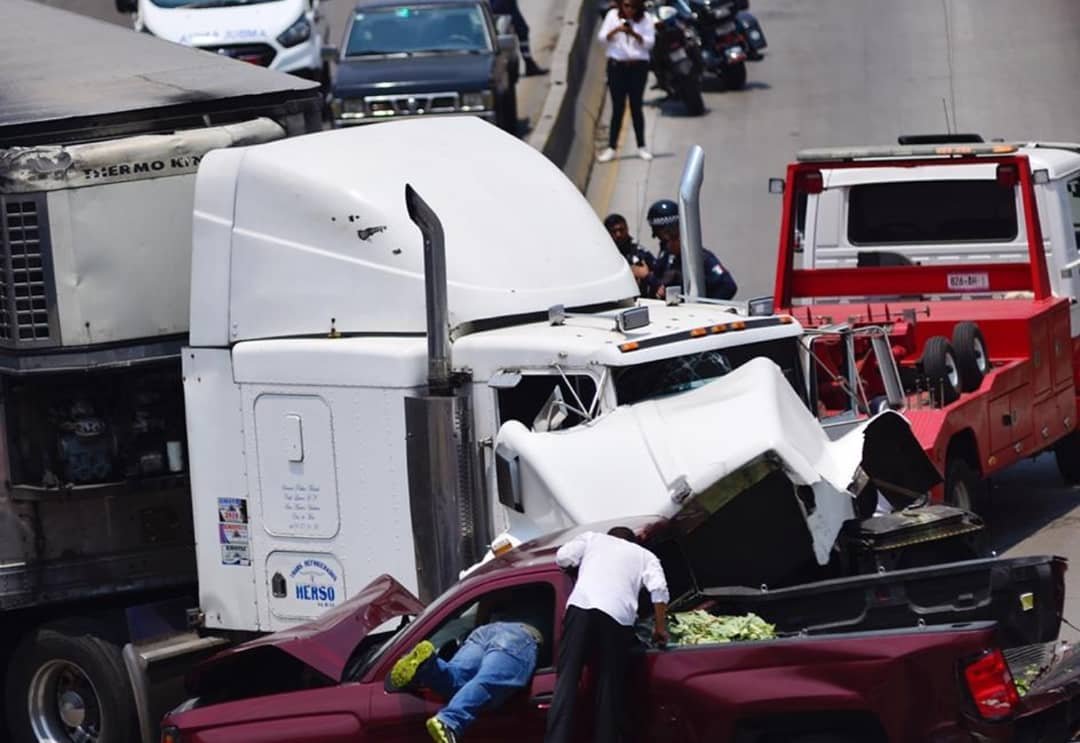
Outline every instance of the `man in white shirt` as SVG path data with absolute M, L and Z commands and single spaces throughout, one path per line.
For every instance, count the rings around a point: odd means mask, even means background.
M 649 591 L 655 614 L 654 638 L 661 647 L 667 643 L 666 608 L 669 596 L 663 568 L 656 556 L 638 544 L 635 534 L 627 527 L 615 527 L 606 534 L 586 532 L 561 547 L 556 554 L 556 562 L 561 568 L 578 568 L 576 584 L 568 599 L 557 666 L 556 688 L 547 720 L 545 743 L 569 743 L 573 738 L 574 709 L 581 672 L 588 660 L 595 680 L 596 725 L 593 743 L 614 743 L 618 741 L 629 650 L 634 637 L 633 628 L 637 615 L 639 594 L 643 587 Z

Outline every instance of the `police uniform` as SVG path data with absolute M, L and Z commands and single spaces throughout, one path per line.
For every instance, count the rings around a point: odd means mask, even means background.
M 618 246 L 621 254 L 626 260 L 631 267 L 638 265 L 644 265 L 649 269 L 650 273 L 643 279 L 637 280 L 639 289 L 640 295 L 644 297 L 651 296 L 648 292 L 648 283 L 655 270 L 656 260 L 652 253 L 634 241 L 630 241 L 628 247 L 624 250 L 623 246 Z
M 706 249 L 702 249 L 704 261 L 705 285 L 705 296 L 712 299 L 730 300 L 737 293 L 737 285 L 734 278 L 712 252 Z M 660 286 L 681 286 L 682 282 L 680 257 L 671 252 L 662 244 L 660 254 L 656 259 L 653 271 L 644 282 L 644 296 L 656 297 Z

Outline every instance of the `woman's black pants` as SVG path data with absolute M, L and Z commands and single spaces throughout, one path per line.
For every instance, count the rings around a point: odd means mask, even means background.
M 616 148 L 622 120 L 627 100 L 629 100 L 630 110 L 638 147 L 645 147 L 645 125 L 643 111 L 643 100 L 650 64 L 646 61 L 635 61 L 625 62 L 609 59 L 607 65 L 608 86 L 612 100 L 611 122 L 609 130 L 609 145 L 612 149 Z
M 556 686 L 551 706 L 548 713 L 545 743 L 570 743 L 574 736 L 574 710 L 581 673 L 586 663 L 590 663 L 595 689 L 595 735 L 591 740 L 595 743 L 617 743 L 623 728 L 622 718 L 626 713 L 623 701 L 630 648 L 633 640 L 633 628 L 621 625 L 602 611 L 594 609 L 586 610 L 571 606 L 566 610 L 557 666 Z

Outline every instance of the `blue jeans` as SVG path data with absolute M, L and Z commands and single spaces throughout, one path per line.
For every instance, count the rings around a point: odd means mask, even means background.
M 519 623 L 496 622 L 478 627 L 471 632 L 462 646 L 448 663 L 437 657 L 417 670 L 416 681 L 448 699 L 448 704 L 436 716 L 459 736 L 476 718 L 482 708 L 496 707 L 529 682 L 537 661 L 537 645 L 533 636 Z

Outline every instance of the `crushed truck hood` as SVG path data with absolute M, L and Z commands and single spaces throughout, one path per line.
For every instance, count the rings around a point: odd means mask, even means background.
M 886 444 L 896 452 L 914 452 L 910 466 L 895 469 L 917 473 L 914 490 L 936 480 L 936 473 L 918 447 L 898 447 L 895 437 L 911 437 L 909 426 L 896 413 L 884 413 L 832 442 L 773 361 L 761 357 L 704 386 L 681 393 L 621 407 L 589 423 L 564 431 L 537 433 L 514 421 L 502 425 L 495 444 L 503 457 L 515 458 L 522 511 L 508 509 L 509 536 L 513 542 L 572 525 L 649 514 L 693 520 L 710 517 L 745 493 L 769 499 L 769 510 L 785 502 L 801 519 L 809 538 L 805 543 L 819 564 L 825 564 L 844 522 L 855 516 L 853 499 L 862 470 L 867 428 L 890 429 L 887 436 L 876 436 L 878 448 Z M 740 508 L 745 518 L 760 518 Z M 754 526 L 768 529 L 768 520 Z

